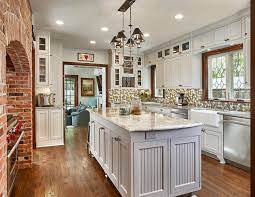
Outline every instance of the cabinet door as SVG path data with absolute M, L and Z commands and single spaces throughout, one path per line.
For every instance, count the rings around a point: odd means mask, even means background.
M 169 175 L 170 179 L 171 192 L 173 196 L 177 196 L 182 195 L 188 193 L 193 190 L 196 190 L 200 188 L 200 168 L 201 170 L 200 161 L 201 163 L 200 135 L 195 137 L 173 138 L 171 142 L 171 151 L 170 155 L 171 159 L 171 171 Z
M 159 61 L 158 60 L 156 67 L 156 87 L 159 88 L 163 88 L 165 85 L 164 80 L 165 80 L 164 76 L 165 72 L 164 68 L 164 64 L 163 60 Z
M 242 25 L 241 20 L 236 22 L 235 22 L 229 25 L 228 28 L 228 35 L 227 39 L 233 40 L 241 38 L 242 34 Z
M 100 131 L 101 125 L 96 122 L 95 123 L 95 128 L 94 143 L 94 154 L 95 158 L 99 161 L 99 149 L 100 143 L 99 145 L 100 137 Z
M 103 167 L 106 173 L 109 174 L 110 172 L 110 165 L 111 161 L 110 152 L 110 130 L 106 128 L 103 131 L 103 152 L 104 150 L 103 156 L 104 154 L 103 163 Z
M 186 56 L 182 56 L 181 59 L 180 73 L 181 75 L 181 81 L 180 85 L 183 87 L 192 87 L 192 70 L 191 59 L 190 55 L 184 55 Z
M 100 125 L 98 130 L 99 134 L 99 148 L 98 155 L 99 161 L 98 161 L 102 167 L 103 168 L 104 168 L 105 154 L 105 146 L 104 142 L 105 144 L 104 138 L 105 128 Z
M 180 86 L 181 84 L 181 72 L 180 63 L 180 59 L 178 56 L 177 58 L 169 59 L 171 60 L 166 60 L 165 65 L 165 77 L 164 77 L 166 82 L 166 86 L 171 88 L 175 88 Z
M 228 31 L 226 26 L 223 27 L 219 28 L 215 30 L 214 35 L 214 43 L 217 44 L 221 44 L 227 41 L 224 41 L 227 39 Z
M 204 129 L 203 132 L 203 148 L 204 150 L 214 154 L 218 154 L 220 151 L 220 144 L 222 140 L 221 137 L 222 136 L 218 133 L 217 132 L 206 129 Z
M 36 110 L 36 142 L 38 146 L 44 145 L 42 143 L 49 140 L 50 139 L 49 132 L 49 111 L 47 110 Z
M 244 21 L 244 36 L 246 37 L 250 37 L 250 31 L 251 33 L 250 27 L 251 23 L 250 16 L 249 16 L 245 18 Z
M 143 69 L 138 69 L 137 72 L 137 78 L 136 76 L 137 83 L 137 87 L 140 88 L 142 87 L 143 83 L 142 84 L 143 78 L 142 73 L 143 75 L 142 70 Z
M 49 56 L 47 55 L 38 55 L 36 56 L 37 58 L 36 70 L 37 76 L 36 78 L 37 78 L 36 82 L 37 80 L 37 85 L 48 85 L 49 83 Z
M 92 120 L 90 122 L 90 150 L 92 153 L 93 154 L 94 154 L 95 144 L 95 122 L 96 121 Z
M 144 197 L 163 197 L 167 196 L 168 186 L 170 177 L 169 174 L 168 169 L 172 169 L 168 162 L 169 160 L 167 153 L 168 149 L 167 140 L 163 140 L 161 141 L 155 141 L 136 143 L 134 145 L 134 192 L 134 196 L 139 197 L 143 196 Z
M 120 70 L 121 72 L 120 68 L 114 68 L 114 86 L 116 87 L 120 87 L 121 85 L 121 81 L 120 78 L 121 80 L 121 75 Z
M 246 72 L 246 87 L 249 88 L 250 88 L 250 72 L 251 66 L 250 62 L 251 56 L 250 58 L 251 50 L 251 40 L 250 38 L 246 38 L 244 42 L 244 54 L 245 58 Z
M 109 177 L 116 188 L 119 188 L 119 155 L 119 147 L 118 136 L 116 135 L 111 131 L 110 134 L 110 166 L 110 170 Z
M 50 139 L 53 140 L 59 140 L 63 139 L 63 131 L 64 133 L 63 124 L 63 116 L 62 109 L 51 109 L 50 112 Z
M 205 45 L 204 47 L 203 38 L 204 35 L 199 35 L 193 38 L 193 40 L 192 47 L 193 51 L 197 51 L 202 49 L 206 47 Z
M 50 39 L 48 35 L 39 35 L 36 37 L 37 47 L 37 51 L 35 52 L 40 53 L 49 53 L 50 49 L 49 47 L 50 45 Z
M 131 195 L 129 195 L 130 189 L 129 183 L 130 181 L 130 163 L 129 148 L 129 144 L 128 140 L 124 139 L 125 138 L 120 137 L 119 142 L 119 190 L 122 196 L 126 196 L 127 197 Z

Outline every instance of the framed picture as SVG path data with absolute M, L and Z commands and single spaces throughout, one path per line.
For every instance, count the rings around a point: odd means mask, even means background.
M 78 53 L 78 61 L 93 62 L 94 62 L 94 54 L 84 53 Z
M 92 78 L 81 78 L 81 96 L 94 96 L 94 79 Z

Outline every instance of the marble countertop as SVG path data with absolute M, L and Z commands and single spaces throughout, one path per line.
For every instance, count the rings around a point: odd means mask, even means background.
M 229 116 L 241 118 L 250 119 L 250 112 L 245 112 L 231 111 L 221 111 L 217 113 L 219 114 Z
M 184 119 L 168 117 L 161 114 L 149 112 L 145 112 L 143 111 L 141 115 L 134 115 L 122 116 L 115 112 L 109 109 L 102 110 L 92 109 L 94 110 L 90 110 L 89 109 L 90 113 L 95 114 L 121 127 L 130 132 L 139 131 L 153 131 L 168 130 L 179 129 L 195 127 L 203 125 L 200 123 Z

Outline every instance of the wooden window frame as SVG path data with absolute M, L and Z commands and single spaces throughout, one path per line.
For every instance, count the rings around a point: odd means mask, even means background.
M 165 98 L 165 90 L 163 90 L 163 97 L 156 97 L 155 94 L 155 83 L 156 69 L 156 65 L 152 65 L 151 68 L 151 98 Z
M 65 78 L 71 78 L 75 79 L 75 107 L 79 106 L 78 105 L 78 97 L 79 97 L 78 93 L 79 95 L 78 90 L 78 75 L 71 75 L 67 74 L 66 73 Z M 64 100 L 65 98 L 65 87 L 64 89 Z M 65 84 L 65 81 L 64 82 Z
M 223 53 L 232 52 L 232 51 L 241 50 L 243 49 L 243 44 L 235 44 L 237 45 L 230 46 L 228 47 L 215 50 L 204 53 L 202 53 L 202 83 L 203 97 L 203 101 L 208 101 L 210 100 L 208 96 L 208 90 L 209 92 L 208 85 L 208 58 L 211 56 Z M 230 100 L 216 100 L 214 101 L 225 102 L 235 102 L 250 103 L 250 101 L 246 101 Z

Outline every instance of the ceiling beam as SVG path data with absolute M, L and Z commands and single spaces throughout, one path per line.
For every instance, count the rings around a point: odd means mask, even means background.
M 137 0 L 126 0 L 118 10 L 118 11 L 122 12 L 126 12 L 126 10 L 130 8 L 130 6 Z

